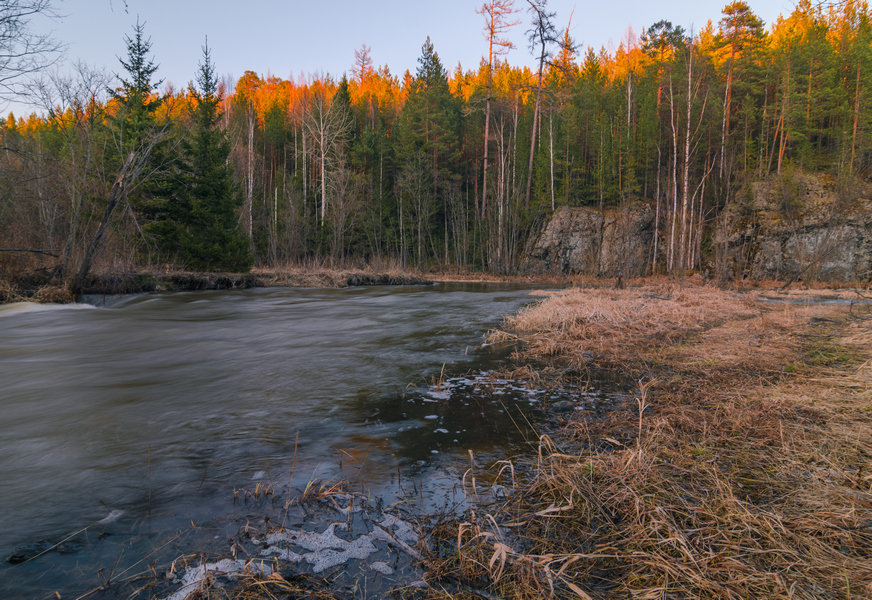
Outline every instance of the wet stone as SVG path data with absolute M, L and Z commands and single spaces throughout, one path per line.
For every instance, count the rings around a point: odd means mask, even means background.
M 571 401 L 566 400 L 562 400 L 552 404 L 549 410 L 555 413 L 563 413 L 573 411 L 576 407 L 576 403 Z

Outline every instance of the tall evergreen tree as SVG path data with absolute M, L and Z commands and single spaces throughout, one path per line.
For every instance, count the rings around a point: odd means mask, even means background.
M 152 46 L 151 40 L 145 36 L 144 23 L 137 22 L 132 37 L 125 35 L 125 41 L 127 52 L 126 60 L 119 57 L 119 61 L 127 76 L 117 75 L 120 85 L 109 93 L 120 104 L 115 123 L 119 136 L 119 144 L 122 154 L 141 145 L 147 136 L 150 129 L 155 126 L 155 112 L 163 102 L 161 97 L 152 97 L 152 93 L 159 87 L 163 80 L 151 80 L 159 67 L 150 55 Z
M 427 235 L 432 219 L 438 215 L 444 220 L 447 214 L 445 191 L 457 175 L 457 164 L 460 153 L 459 128 L 461 117 L 460 109 L 448 86 L 447 74 L 428 36 L 423 46 L 416 75 L 411 84 L 398 128 L 400 161 L 404 163 L 400 175 L 402 180 L 405 171 L 423 169 L 427 176 L 427 182 L 414 193 L 412 211 L 415 216 L 418 257 L 419 264 L 423 264 Z M 444 222 L 440 228 L 444 231 Z M 431 237 L 431 246 L 435 246 Z
M 238 227 L 238 211 L 242 204 L 242 195 L 234 179 L 228 161 L 230 147 L 224 131 L 219 128 L 221 102 L 209 47 L 205 44 L 197 78 L 197 88 L 191 87 L 189 92 L 194 101 L 191 111 L 192 129 L 188 137 L 182 141 L 180 162 L 171 193 L 161 203 L 160 219 L 150 225 L 150 230 L 158 239 L 164 253 L 173 255 L 188 268 L 203 270 L 247 271 L 253 265 L 249 243 Z
M 230 147 L 224 131 L 218 127 L 220 99 L 218 95 L 217 82 L 208 43 L 203 48 L 203 55 L 197 78 L 198 90 L 192 90 L 195 104 L 193 111 L 193 130 L 189 140 L 183 142 L 183 154 L 185 162 L 183 205 L 190 209 L 183 249 L 189 266 L 201 269 L 216 269 L 238 271 L 247 271 L 253 264 L 248 242 L 239 230 L 237 210 L 242 206 L 242 195 L 235 182 L 228 161 Z

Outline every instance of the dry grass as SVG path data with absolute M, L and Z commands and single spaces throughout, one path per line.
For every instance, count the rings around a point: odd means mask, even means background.
M 376 285 L 381 284 L 396 285 L 426 283 L 430 281 L 417 271 L 403 268 L 395 264 L 381 261 L 377 263 L 357 265 L 352 264 L 332 265 L 315 262 L 303 263 L 272 269 L 253 269 L 252 273 L 265 285 L 304 287 L 343 287 L 349 285 Z
M 505 275 L 478 271 L 458 270 L 429 271 L 427 276 L 434 281 L 448 283 L 509 283 L 550 285 L 558 287 L 563 287 L 573 284 L 573 280 L 570 276 L 550 274 L 526 275 Z
M 518 336 L 526 343 L 524 356 L 541 358 L 560 357 L 577 367 L 585 365 L 593 352 L 609 362 L 640 359 L 637 349 L 667 346 L 691 334 L 727 320 L 753 319 L 756 309 L 737 294 L 712 287 L 686 288 L 671 284 L 623 289 L 573 289 L 554 292 L 537 292 L 547 298 L 507 320 L 506 331 L 495 334 L 493 342 Z
M 75 295 L 69 291 L 66 287 L 54 285 L 47 285 L 39 288 L 33 296 L 33 300 L 40 303 L 58 303 L 62 304 L 75 302 Z
M 18 287 L 9 281 L 0 278 L 0 303 L 6 303 L 19 302 L 24 299 Z
M 23 288 L 15 283 L 5 280 L 0 280 L 0 304 L 5 303 L 21 302 L 28 301 L 40 303 L 69 303 L 75 301 L 75 297 L 66 287 L 55 285 L 40 285 L 36 287 L 27 288 Z
M 590 359 L 583 352 L 603 352 L 607 364 L 634 365 L 645 379 L 632 402 L 606 419 L 580 417 L 569 422 L 557 438 L 542 438 L 538 455 L 519 461 L 514 468 L 529 475 L 505 505 L 472 513 L 464 523 L 448 522 L 433 530 L 432 579 L 437 582 L 455 579 L 502 598 L 758 598 L 799 599 L 872 597 L 872 353 L 868 316 L 844 308 L 761 304 L 744 295 L 707 288 L 658 287 L 624 291 L 578 290 L 557 293 L 509 322 L 513 333 L 530 342 L 524 356 L 581 365 Z

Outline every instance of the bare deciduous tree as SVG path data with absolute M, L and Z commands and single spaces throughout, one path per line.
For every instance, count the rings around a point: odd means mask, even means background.
M 331 205 L 330 216 L 332 228 L 332 246 L 331 253 L 335 261 L 345 258 L 345 236 L 352 225 L 360 204 L 363 191 L 363 185 L 360 174 L 353 171 L 341 161 L 332 172 L 327 183 L 331 198 Z
M 477 12 L 483 16 L 485 21 L 484 32 L 488 40 L 489 48 L 488 55 L 485 124 L 483 146 L 483 170 L 481 208 L 481 217 L 485 217 L 487 201 L 488 148 L 492 93 L 492 76 L 494 57 L 502 55 L 514 47 L 513 43 L 502 36 L 512 27 L 518 24 L 518 22 L 508 20 L 515 11 L 513 0 L 486 0 Z
M 0 100 L 8 101 L 20 95 L 23 91 L 22 87 L 26 76 L 36 73 L 51 64 L 57 59 L 61 44 L 48 35 L 35 33 L 30 29 L 31 19 L 40 15 L 52 17 L 56 16 L 52 6 L 52 0 L 0 0 Z
M 81 216 L 91 210 L 86 204 L 88 198 L 98 195 L 97 189 L 102 186 L 102 148 L 95 131 L 100 114 L 100 106 L 109 81 L 107 74 L 80 62 L 75 68 L 75 75 L 52 74 L 28 85 L 28 94 L 45 113 L 47 119 L 63 141 L 63 158 L 54 166 L 53 171 L 59 178 L 59 187 L 64 193 L 53 199 L 59 213 L 66 216 L 66 241 L 60 254 L 59 273 L 66 271 L 83 232 L 86 228 Z M 55 211 L 40 211 L 50 217 Z M 46 230 L 51 231 L 50 223 L 44 223 Z M 53 246 L 53 241 L 49 238 L 48 245 Z
M 333 102 L 329 102 L 322 92 L 311 99 L 304 121 L 304 125 L 315 145 L 313 151 L 319 161 L 321 192 L 320 220 L 322 227 L 326 219 L 328 188 L 327 184 L 328 168 L 341 144 L 350 131 L 351 121 L 347 111 L 343 110 Z
M 154 148 L 161 140 L 166 132 L 166 127 L 153 133 L 144 140 L 140 147 L 130 151 L 124 163 L 116 175 L 107 197 L 107 203 L 100 222 L 88 245 L 78 271 L 70 286 L 72 292 L 77 293 L 85 282 L 93 261 L 97 254 L 104 236 L 113 214 L 119 202 L 126 202 L 129 192 L 142 182 L 149 166 L 149 159 Z
M 538 71 L 536 95 L 531 132 L 531 141 L 525 199 L 525 205 L 530 206 L 534 158 L 541 101 L 541 94 L 545 63 L 550 59 L 551 55 L 550 47 L 557 42 L 557 31 L 553 21 L 556 13 L 547 11 L 547 0 L 527 0 L 529 5 L 529 11 L 532 17 L 531 24 L 531 29 L 527 31 L 531 52 L 538 52 Z

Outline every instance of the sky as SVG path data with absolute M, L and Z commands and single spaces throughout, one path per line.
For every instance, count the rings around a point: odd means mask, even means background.
M 180 89 L 194 78 L 203 45 L 207 35 L 217 73 L 237 79 L 247 70 L 283 78 L 330 74 L 337 79 L 353 67 L 354 51 L 366 43 L 376 66 L 387 65 L 393 74 L 401 77 L 407 68 L 414 73 L 424 40 L 429 35 L 445 67 L 452 71 L 460 62 L 464 69 L 474 69 L 488 49 L 483 32 L 483 17 L 475 12 L 483 0 L 323 0 L 303 2 L 296 0 L 56 0 L 58 19 L 36 19 L 30 24 L 34 31 L 49 33 L 66 46 L 63 59 L 55 68 L 65 71 L 78 60 L 114 74 L 121 70 L 117 59 L 125 54 L 124 39 L 139 18 L 152 42 L 152 52 L 159 69 L 156 76 Z M 557 13 L 556 22 L 560 30 L 570 25 L 570 34 L 580 47 L 616 49 L 631 27 L 637 34 L 657 20 L 666 19 L 697 32 L 710 19 L 716 23 L 727 0 L 665 0 L 644 2 L 620 0 L 549 0 L 548 7 Z M 511 64 L 534 66 L 525 36 L 530 21 L 525 9 L 514 17 L 519 21 L 509 35 L 517 47 L 506 56 Z M 781 14 L 788 14 L 794 6 L 793 0 L 748 0 L 750 7 L 768 26 Z M 19 115 L 30 111 L 27 106 L 14 104 L 5 108 Z M 515 0 L 515 7 L 527 8 L 527 0 Z

